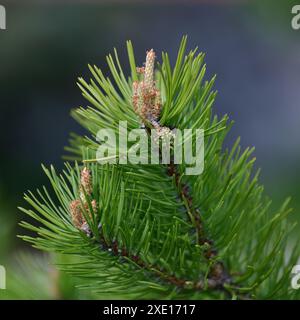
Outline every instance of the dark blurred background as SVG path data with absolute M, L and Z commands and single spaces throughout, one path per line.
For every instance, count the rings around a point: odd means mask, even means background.
M 71 108 L 86 104 L 76 86 L 76 78 L 80 76 L 89 77 L 87 63 L 95 64 L 107 71 L 105 57 L 114 47 L 118 49 L 121 61 L 128 70 L 125 40 L 132 39 L 138 62 L 143 63 L 146 49 L 153 48 L 157 51 L 168 51 L 173 62 L 182 35 L 187 34 L 189 38 L 189 50 L 196 46 L 207 54 L 208 76 L 218 74 L 215 88 L 219 91 L 215 111 L 219 114 L 228 113 L 235 123 L 227 140 L 229 146 L 238 135 L 242 137 L 242 147 L 256 146 L 257 167 L 262 167 L 261 180 L 276 206 L 291 194 L 296 219 L 300 218 L 300 89 L 300 32 L 291 28 L 291 7 L 299 1 L 278 0 L 274 1 L 212 1 L 70 1 L 0 1 L 7 11 L 7 31 L 0 30 L 0 239 L 0 256 L 12 251 L 21 244 L 16 239 L 17 223 L 23 215 L 15 208 L 23 204 L 22 195 L 24 191 L 35 188 L 48 183 L 40 168 L 40 163 L 53 164 L 58 168 L 62 167 L 63 147 L 68 144 L 69 131 L 83 132 L 81 128 L 69 115 Z

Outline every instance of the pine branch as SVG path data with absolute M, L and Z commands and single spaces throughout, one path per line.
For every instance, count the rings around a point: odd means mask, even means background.
M 201 216 L 199 209 L 194 207 L 193 202 L 192 196 L 190 194 L 188 185 L 181 183 L 180 179 L 180 175 L 177 168 L 175 164 L 171 160 L 171 163 L 168 167 L 168 175 L 173 176 L 177 190 L 182 201 L 185 205 L 187 214 L 195 227 L 196 231 L 197 239 L 197 243 L 201 246 L 205 246 L 204 257 L 209 261 L 217 256 L 217 251 L 213 246 L 213 241 L 207 238 L 205 234 L 203 222 Z M 208 278 L 209 288 L 220 288 L 226 291 L 226 287 L 223 285 L 227 283 L 232 283 L 232 280 L 230 276 L 223 263 L 219 261 L 217 262 L 212 262 L 209 273 Z
M 30 192 L 25 198 L 34 210 L 21 209 L 41 224 L 37 227 L 22 221 L 22 226 L 38 233 L 37 237 L 23 236 L 24 240 L 43 250 L 78 255 L 84 262 L 63 266 L 64 270 L 74 275 L 84 278 L 87 287 L 103 294 L 133 298 L 265 298 L 297 298 L 298 292 L 290 289 L 289 280 L 290 270 L 297 260 L 300 249 L 295 248 L 287 260 L 286 251 L 290 245 L 289 236 L 291 228 L 288 221 L 290 211 L 287 200 L 275 214 L 271 210 L 271 204 L 258 181 L 259 172 L 253 173 L 252 149 L 241 150 L 238 139 L 231 150 L 223 150 L 223 142 L 231 126 L 226 115 L 220 119 L 213 115 L 212 107 L 217 94 L 212 89 L 216 77 L 204 82 L 205 71 L 204 56 L 195 49 L 185 55 L 187 38 L 183 37 L 173 69 L 166 54 L 162 53 L 162 64 L 155 65 L 155 54 L 153 50 L 148 51 L 145 68 L 137 68 L 131 42 L 126 43 L 132 77 L 127 80 L 122 70 L 116 50 L 106 58 L 113 80 L 105 77 L 99 68 L 88 66 L 94 78 L 88 83 L 80 77 L 78 83 L 83 95 L 91 105 L 86 108 L 81 107 L 73 111 L 72 115 L 88 132 L 88 136 L 81 137 L 73 135 L 68 148 L 72 158 L 85 163 L 82 167 L 77 164 L 72 168 L 68 163 L 63 175 L 58 176 L 53 169 L 44 169 L 51 182 L 56 199 L 52 199 L 46 189 L 38 193 L 39 198 Z M 102 128 L 112 129 L 118 137 L 119 121 L 127 121 L 128 129 L 145 128 L 146 133 L 155 130 L 160 138 L 173 136 L 172 128 L 204 129 L 205 156 L 204 160 L 205 168 L 202 174 L 197 176 L 184 176 L 186 164 L 176 164 L 172 160 L 169 165 L 130 164 L 118 164 L 100 165 L 95 161 L 98 147 L 97 132 Z

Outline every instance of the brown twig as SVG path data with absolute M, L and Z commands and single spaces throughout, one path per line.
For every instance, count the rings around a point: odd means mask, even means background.
M 174 177 L 175 184 L 180 198 L 184 204 L 187 214 L 194 226 L 196 230 L 197 242 L 200 246 L 205 246 L 204 253 L 204 257 L 209 261 L 217 256 L 217 250 L 213 246 L 213 241 L 207 237 L 205 233 L 204 226 L 199 209 L 195 207 L 193 203 L 193 199 L 188 185 L 181 182 L 180 175 L 176 166 L 172 160 L 167 169 L 167 174 Z M 224 284 L 229 284 L 233 282 L 228 272 L 225 267 L 223 262 L 218 261 L 213 263 L 212 263 L 208 277 L 208 279 L 213 282 L 217 282 L 219 287 L 224 287 Z
M 213 278 L 209 279 L 205 282 L 202 280 L 196 281 L 192 281 L 176 277 L 175 275 L 169 274 L 162 268 L 158 266 L 153 264 L 149 264 L 143 261 L 139 255 L 134 255 L 127 251 L 125 247 L 120 248 L 118 243 L 115 239 L 111 244 L 106 240 L 103 235 L 100 235 L 100 239 L 101 249 L 111 252 L 114 256 L 128 259 L 141 268 L 153 274 L 161 279 L 178 288 L 183 289 L 197 290 L 214 289 L 218 289 L 222 290 L 221 284 L 218 280 Z

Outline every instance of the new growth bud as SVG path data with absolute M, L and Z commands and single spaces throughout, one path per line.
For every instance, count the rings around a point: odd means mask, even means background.
M 81 181 L 80 192 L 80 197 L 83 202 L 85 202 L 85 193 L 88 197 L 89 196 L 92 194 L 92 185 L 90 169 L 89 171 L 85 166 L 84 168 L 81 172 L 81 176 L 80 183 Z
M 141 118 L 143 122 L 148 122 L 152 123 L 157 121 L 159 117 L 161 109 L 161 101 L 160 94 L 159 90 L 155 86 L 154 75 L 155 57 L 155 53 L 153 49 L 147 52 L 145 68 L 137 68 L 137 72 L 143 75 L 143 81 L 135 81 L 133 84 L 133 95 L 132 99 L 133 103 L 133 107 L 135 111 Z
M 92 194 L 92 179 L 90 170 L 85 167 L 81 172 L 80 179 L 79 195 L 79 199 L 74 199 L 76 200 L 71 201 L 69 208 L 72 220 L 73 225 L 77 228 L 83 231 L 90 236 L 90 231 L 89 226 L 84 215 L 84 211 L 91 219 L 93 214 L 96 214 L 97 210 L 97 204 L 96 200 L 92 199 L 89 206 L 88 200 Z M 91 213 L 90 206 L 93 208 Z

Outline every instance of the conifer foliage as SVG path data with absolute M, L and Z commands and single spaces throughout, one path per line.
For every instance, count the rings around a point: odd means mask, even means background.
M 77 262 L 58 266 L 77 278 L 85 279 L 83 287 L 104 297 L 168 299 L 184 298 L 189 299 L 266 299 L 297 298 L 297 291 L 290 288 L 290 272 L 299 255 L 297 248 L 293 248 L 288 238 L 292 229 L 287 219 L 290 212 L 287 201 L 274 213 L 271 209 L 271 202 L 264 194 L 263 188 L 258 182 L 258 173 L 253 172 L 254 160 L 251 156 L 253 149 L 241 150 L 238 139 L 229 151 L 223 148 L 223 142 L 231 126 L 227 114 L 220 119 L 211 111 L 217 93 L 212 90 L 215 78 L 204 80 L 206 68 L 203 53 L 198 53 L 196 49 L 186 53 L 187 38 L 183 37 L 175 64 L 171 66 L 167 52 L 162 54 L 160 64 L 153 49 L 147 52 L 145 67 L 137 67 L 131 42 L 126 42 L 131 74 L 128 78 L 124 75 L 116 50 L 106 58 L 112 78 L 106 77 L 97 66 L 89 66 L 93 78 L 88 82 L 79 77 L 78 85 L 89 105 L 75 109 L 71 114 L 89 133 L 85 136 L 72 135 L 68 150 L 69 161 L 60 175 L 52 168 L 42 167 L 50 182 L 52 191 L 44 187 L 34 193 L 29 192 L 24 196 L 31 208 L 21 210 L 38 222 L 33 224 L 24 220 L 20 225 L 34 232 L 35 236 L 24 235 L 22 238 L 41 250 L 76 256 Z M 98 130 L 102 128 L 112 129 L 119 136 L 119 121 L 127 121 L 128 130 L 142 128 L 148 133 L 154 128 L 160 137 L 173 136 L 172 128 L 204 129 L 204 172 L 199 175 L 185 175 L 186 164 L 175 164 L 172 158 L 169 164 L 120 164 L 116 159 L 106 164 L 97 163 L 97 149 L 101 143 L 97 137 Z

